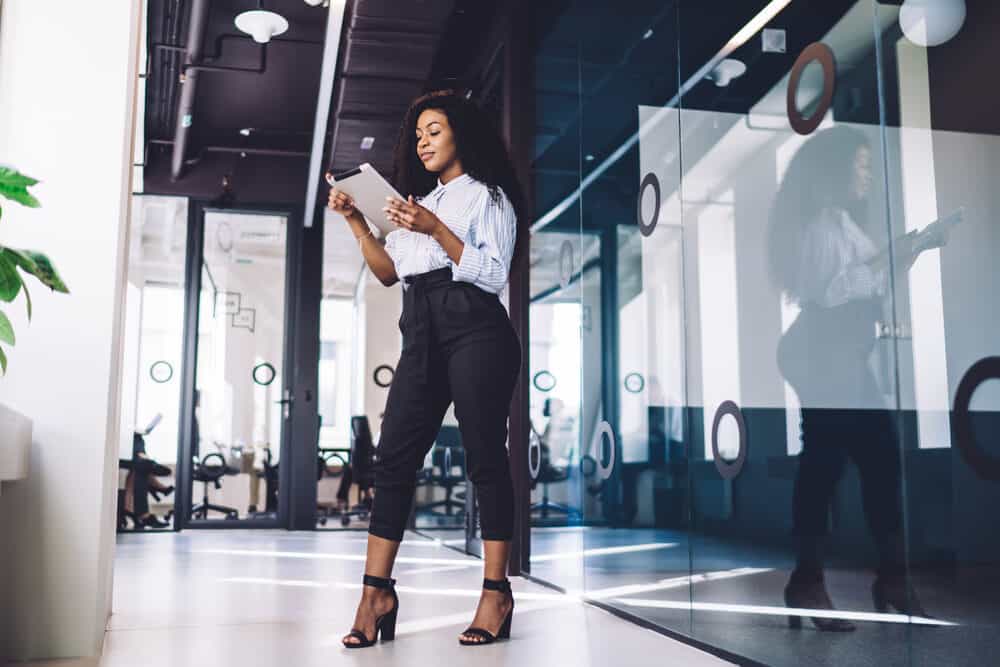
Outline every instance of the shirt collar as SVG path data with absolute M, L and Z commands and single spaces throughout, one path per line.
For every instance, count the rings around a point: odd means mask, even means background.
M 454 185 L 461 183 L 469 182 L 473 180 L 469 174 L 464 173 L 454 178 L 446 184 L 441 181 L 439 177 L 437 180 L 437 187 L 434 189 L 447 189 Z

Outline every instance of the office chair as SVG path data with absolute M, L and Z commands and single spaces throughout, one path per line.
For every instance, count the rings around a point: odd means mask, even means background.
M 554 408 L 552 399 L 546 398 L 543 409 L 543 416 L 551 418 L 549 424 L 543 433 L 538 433 L 532 425 L 532 431 L 539 437 L 539 464 L 538 475 L 532 483 L 532 489 L 536 488 L 538 483 L 542 484 L 542 490 L 543 496 L 541 502 L 532 504 L 530 508 L 531 513 L 539 512 L 542 519 L 547 519 L 550 512 L 556 512 L 564 515 L 568 519 L 574 519 L 579 518 L 580 514 L 578 510 L 567 505 L 550 501 L 548 488 L 550 484 L 566 481 L 569 477 L 569 465 L 561 466 L 553 465 L 551 459 L 551 448 L 548 441 L 553 418 L 558 414 L 559 408 Z
M 542 484 L 542 502 L 531 504 L 531 513 L 540 512 L 542 520 L 548 518 L 550 512 L 555 512 L 563 514 L 568 518 L 579 517 L 579 511 L 569 506 L 556 502 L 550 501 L 548 488 L 550 484 L 564 482 L 569 478 L 569 466 L 555 466 L 551 464 L 550 447 L 543 441 L 540 445 L 540 460 L 538 477 L 532 484 L 532 489 L 536 488 L 537 484 Z
M 431 455 L 431 468 L 422 472 L 418 479 L 418 486 L 434 485 L 442 487 L 445 492 L 445 499 L 421 504 L 417 506 L 416 511 L 429 513 L 438 516 L 454 517 L 465 512 L 464 492 L 454 490 L 460 485 L 464 487 L 466 479 L 464 450 L 461 444 L 461 435 L 457 426 L 446 425 L 441 427 Z M 452 469 L 456 466 L 460 469 L 456 474 Z M 453 510 L 457 508 L 459 510 L 457 515 Z M 441 507 L 444 511 L 434 511 Z
M 220 479 L 227 474 L 227 467 L 225 459 L 221 453 L 214 452 L 206 455 L 199 461 L 195 459 L 193 463 L 192 478 L 194 482 L 203 482 L 203 501 L 192 507 L 191 512 L 192 518 L 208 519 L 208 511 L 223 513 L 228 521 L 238 519 L 238 510 L 230 507 L 213 504 L 209 501 L 208 492 L 208 487 L 210 483 L 214 484 L 216 489 L 221 489 Z M 208 462 L 214 459 L 218 459 L 218 464 L 212 464 Z
M 332 504 L 327 501 L 317 501 L 317 522 L 324 527 L 330 517 L 340 517 L 341 523 L 346 526 L 351 518 L 342 516 L 345 510 L 341 503 L 347 504 L 349 494 L 349 490 L 353 483 L 350 463 L 351 447 L 320 447 L 320 435 L 322 427 L 322 415 L 318 419 L 317 444 L 317 485 L 325 478 L 341 479 L 337 494 L 337 502 Z
M 358 489 L 359 502 L 344 509 L 337 508 L 328 510 L 326 516 L 320 517 L 319 523 L 324 526 L 328 517 L 339 517 L 342 526 L 348 526 L 353 516 L 361 520 L 368 520 L 372 506 L 371 489 L 374 485 L 374 459 L 375 449 L 367 415 L 351 416 L 351 447 L 347 460 L 338 454 L 334 455 L 343 462 L 342 473 L 349 481 L 347 490 L 349 499 L 349 487 L 356 485 Z

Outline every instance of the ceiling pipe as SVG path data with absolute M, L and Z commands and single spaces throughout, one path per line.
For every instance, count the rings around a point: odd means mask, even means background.
M 181 86 L 181 92 L 177 108 L 175 137 L 172 158 L 171 177 L 174 182 L 178 181 L 183 174 L 186 151 L 190 137 L 199 73 L 197 69 L 193 69 L 187 73 Z M 184 68 L 201 63 L 202 47 L 207 28 L 210 5 L 210 0 L 193 0 L 191 8 L 186 51 L 184 58 Z

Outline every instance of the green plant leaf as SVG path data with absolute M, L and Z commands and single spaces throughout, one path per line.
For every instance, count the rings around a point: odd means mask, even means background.
M 25 250 L 23 253 L 35 263 L 34 270 L 24 269 L 33 275 L 52 290 L 64 293 L 69 293 L 69 290 L 60 277 L 52 264 L 46 255 L 35 251 Z
M 9 302 L 13 301 L 20 290 L 22 284 L 22 280 L 13 262 L 5 253 L 0 256 L 0 301 Z
M 22 290 L 25 297 L 27 310 L 27 317 L 30 323 L 32 317 L 32 312 L 33 308 L 31 298 L 27 286 L 27 284 L 22 282 Z
M 13 187 L 0 183 L 0 195 L 6 198 L 19 203 L 27 207 L 33 208 L 37 208 L 41 206 L 40 202 L 30 193 L 23 187 Z
M 38 180 L 21 173 L 10 167 L 0 166 L 0 185 L 4 185 L 12 187 L 21 187 L 21 188 L 33 186 L 39 182 Z
M 16 339 L 12 325 L 9 319 L 3 311 L 0 311 L 0 341 L 12 346 L 16 344 Z
M 7 256 L 15 265 L 19 266 L 25 271 L 33 275 L 38 269 L 36 262 L 25 252 L 11 248 L 7 248 L 0 246 L 3 255 Z
M 17 202 L 25 206 L 35 208 L 40 207 L 40 203 L 32 194 L 28 192 L 27 188 L 37 184 L 38 180 L 25 175 L 10 167 L 0 166 L 0 196 Z
M 7 358 L 2 348 L 0 348 L 0 374 L 6 374 L 7 366 Z

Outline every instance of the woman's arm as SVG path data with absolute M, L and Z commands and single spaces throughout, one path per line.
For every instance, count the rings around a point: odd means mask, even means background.
M 507 282 L 516 239 L 516 217 L 512 204 L 502 192 L 499 201 L 494 201 L 489 191 L 484 191 L 473 239 L 474 243 L 466 244 L 456 259 L 449 253 L 455 263 L 454 280 L 472 283 L 484 289 L 498 293 L 503 289 Z
M 374 236 L 360 212 L 355 208 L 352 200 L 345 194 L 335 189 L 331 189 L 328 203 L 328 207 L 344 216 L 354 236 L 358 241 L 364 259 L 368 267 L 380 282 L 386 286 L 390 286 L 399 281 L 392 259 L 384 247 Z

